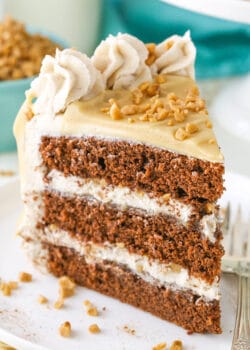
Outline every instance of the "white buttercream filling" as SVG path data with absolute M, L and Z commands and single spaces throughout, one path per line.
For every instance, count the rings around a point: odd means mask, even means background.
M 129 207 L 143 210 L 152 215 L 162 214 L 169 215 L 176 217 L 181 223 L 186 224 L 192 212 L 192 206 L 184 204 L 171 198 L 166 205 L 163 198 L 151 198 L 147 193 L 138 191 L 137 190 L 133 191 L 126 187 L 106 185 L 105 181 L 97 179 L 84 179 L 74 176 L 65 177 L 62 173 L 56 170 L 52 170 L 49 174 L 48 177 L 50 181 L 48 185 L 47 184 L 45 189 L 57 191 L 68 196 L 80 196 L 87 195 L 91 196 L 95 199 L 104 203 L 111 203 L 117 205 L 121 210 L 125 210 Z
M 54 245 L 66 247 L 75 250 L 77 254 L 83 256 L 88 264 L 94 263 L 111 262 L 126 267 L 132 272 L 151 284 L 166 287 L 175 290 L 191 290 L 193 293 L 209 300 L 219 299 L 218 278 L 211 285 L 201 279 L 189 275 L 188 270 L 180 267 L 180 266 L 172 268 L 170 264 L 165 264 L 161 263 L 157 260 L 151 260 L 147 257 L 131 253 L 121 244 L 114 245 L 107 242 L 103 245 L 98 245 L 91 242 L 85 243 L 81 242 L 77 239 L 72 237 L 65 231 L 58 229 L 53 225 L 46 227 L 44 231 L 36 229 L 30 230 L 28 222 L 23 228 L 21 234 L 24 239 L 28 238 L 32 240 L 32 245 L 26 244 L 29 256 L 34 257 L 37 261 L 41 255 L 40 264 L 46 265 L 45 252 L 44 250 L 38 254 L 38 247 L 41 247 L 40 241 L 46 242 Z

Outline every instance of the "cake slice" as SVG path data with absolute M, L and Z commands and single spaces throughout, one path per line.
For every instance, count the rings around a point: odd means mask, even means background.
M 222 236 L 218 215 L 217 201 L 223 192 L 223 158 L 215 138 L 205 105 L 194 80 L 195 48 L 187 32 L 183 37 L 174 36 L 159 44 L 144 44 L 135 37 L 125 34 L 110 36 L 100 44 L 91 58 L 74 50 L 68 49 L 57 52 L 55 57 L 46 56 L 42 65 L 40 75 L 33 81 L 26 100 L 17 117 L 14 128 L 17 141 L 20 164 L 21 190 L 24 203 L 24 215 L 19 231 L 28 254 L 35 263 L 57 276 L 67 275 L 79 284 L 126 302 L 183 327 L 190 332 L 201 332 L 220 333 L 219 283 L 223 250 L 221 243 Z

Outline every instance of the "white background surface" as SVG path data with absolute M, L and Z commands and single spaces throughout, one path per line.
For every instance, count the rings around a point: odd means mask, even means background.
M 231 275 L 224 275 L 222 281 L 222 321 L 223 335 L 200 335 L 194 334 L 189 337 L 183 329 L 130 306 L 81 287 L 77 287 L 76 295 L 72 298 L 66 300 L 66 305 L 64 309 L 58 310 L 53 309 L 53 303 L 57 299 L 58 291 L 57 280 L 51 276 L 41 274 L 32 267 L 29 261 L 25 259 L 24 252 L 19 248 L 20 243 L 19 238 L 15 237 L 16 224 L 21 208 L 19 196 L 19 186 L 18 181 L 13 179 L 12 183 L 0 187 L 0 275 L 4 280 L 16 279 L 19 272 L 24 270 L 33 273 L 34 281 L 29 284 L 22 284 L 18 290 L 14 291 L 12 297 L 3 297 L 0 293 L 0 339 L 16 347 L 20 350 L 38 349 L 55 350 L 80 350 L 85 349 L 92 350 L 135 350 L 146 350 L 160 342 L 165 342 L 169 344 L 176 339 L 181 339 L 185 346 L 185 350 L 230 350 L 236 307 L 236 278 Z M 250 180 L 242 176 L 229 174 L 226 178 L 226 185 L 228 189 L 223 199 L 223 205 L 231 199 L 234 209 L 240 201 L 243 205 L 245 218 L 247 216 L 250 205 Z M 91 300 L 101 311 L 100 317 L 95 318 L 86 315 L 82 302 L 86 299 Z M 58 334 L 58 328 L 61 323 L 68 320 L 72 323 L 73 335 L 70 339 L 61 338 Z M 88 333 L 88 324 L 97 323 L 103 331 L 99 334 L 95 335 Z M 48 306 L 38 304 L 37 298 L 40 293 L 49 298 Z M 123 330 L 126 325 L 130 328 L 135 330 L 135 335 L 129 334 Z M 105 305 L 106 311 L 101 310 Z

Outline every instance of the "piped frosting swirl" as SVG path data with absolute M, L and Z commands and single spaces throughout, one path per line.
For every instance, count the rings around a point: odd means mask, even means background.
M 33 112 L 36 114 L 48 113 L 49 114 L 55 114 L 64 110 L 67 106 L 70 103 L 77 100 L 83 100 L 92 98 L 104 90 L 104 85 L 102 77 L 99 71 L 95 68 L 90 59 L 84 54 L 72 49 L 66 49 L 62 51 L 57 49 L 55 57 L 53 57 L 48 55 L 44 58 L 39 76 L 31 83 L 31 88 L 27 93 L 38 98 L 33 105 Z
M 150 66 L 147 61 L 149 56 L 149 52 L 144 43 L 135 37 L 128 34 L 119 34 L 115 36 L 110 35 L 106 40 L 102 41 L 95 51 L 92 59 L 74 49 L 57 50 L 55 57 L 47 56 L 44 58 L 39 76 L 32 83 L 28 94 L 37 98 L 32 106 L 32 110 L 35 115 L 40 114 L 50 114 L 54 115 L 65 110 L 70 103 L 75 101 L 91 99 L 106 89 L 116 90 L 123 89 L 133 89 L 142 83 L 152 81 L 155 75 L 160 74 L 173 74 L 186 76 L 194 78 L 194 63 L 196 51 L 191 39 L 188 31 L 183 37 L 175 35 L 167 39 L 155 47 L 154 52 L 154 62 Z
M 191 39 L 189 30 L 183 36 L 175 35 L 168 38 L 161 43 L 157 45 L 153 54 L 157 57 L 151 67 L 151 69 L 153 74 L 173 74 L 191 77 L 194 79 L 194 65 L 196 54 L 196 49 Z
M 137 86 L 143 82 L 152 80 L 152 76 L 150 68 L 146 65 L 145 61 L 148 55 L 148 52 L 143 42 L 131 35 L 119 33 L 116 37 L 111 35 L 97 47 L 92 58 L 92 61 L 95 66 L 102 74 L 107 88 L 111 89 L 132 88 Z

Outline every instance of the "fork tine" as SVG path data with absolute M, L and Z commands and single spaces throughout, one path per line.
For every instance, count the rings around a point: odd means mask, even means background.
M 222 227 L 222 231 L 224 236 L 228 233 L 229 229 L 230 222 L 231 216 L 231 207 L 230 202 L 228 202 L 226 207 L 225 210 L 223 220 Z
M 231 205 L 229 201 L 226 206 L 226 207 L 222 213 L 223 222 L 221 227 L 223 235 L 223 241 L 222 243 L 225 250 L 225 254 L 228 255 L 230 254 L 231 242 L 231 234 L 229 234 L 230 231 L 229 226 L 230 228 L 231 212 Z
M 247 227 L 247 251 L 246 255 L 249 259 L 250 257 L 250 215 L 248 220 Z
M 231 246 L 230 253 L 231 255 L 240 256 L 242 255 L 243 251 L 242 252 L 243 247 L 241 234 L 242 218 L 241 210 L 241 206 L 239 204 L 237 211 L 235 220 L 230 233 L 232 237 L 231 238 Z

